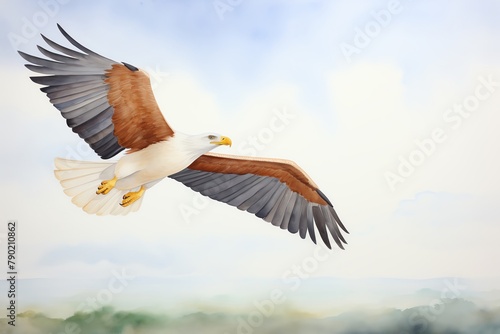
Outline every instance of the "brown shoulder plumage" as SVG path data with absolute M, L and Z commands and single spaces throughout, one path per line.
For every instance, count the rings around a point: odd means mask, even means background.
M 146 73 L 129 65 L 114 64 L 110 70 L 106 72 L 107 77 L 105 81 L 109 86 L 108 97 L 109 104 L 114 108 L 114 113 L 112 119 L 115 128 L 114 133 L 117 138 L 120 145 L 130 149 L 129 152 L 133 152 L 138 151 L 154 143 L 164 140 L 173 135 L 173 131 L 166 122 L 157 104 L 150 84 L 150 80 Z

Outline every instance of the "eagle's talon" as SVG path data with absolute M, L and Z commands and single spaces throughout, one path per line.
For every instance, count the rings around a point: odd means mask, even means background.
M 113 179 L 109 180 L 105 180 L 100 183 L 102 184 L 98 186 L 98 191 L 97 189 L 96 194 L 101 194 L 105 195 L 109 193 L 114 187 L 116 183 L 117 179 L 116 175 Z
M 136 201 L 141 198 L 145 191 L 145 190 L 144 186 L 141 186 L 139 190 L 135 192 L 130 192 L 126 193 L 123 197 L 123 201 L 119 204 L 123 207 L 126 207 L 130 205 Z

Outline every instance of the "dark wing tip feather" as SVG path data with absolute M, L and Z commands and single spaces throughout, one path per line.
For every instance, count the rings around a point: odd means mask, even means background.
M 332 205 L 331 207 L 330 205 L 329 209 L 334 219 L 338 224 L 343 231 L 349 234 L 349 232 L 343 224 L 340 219 L 338 215 Z
M 102 56 L 87 48 L 78 42 L 67 33 L 58 22 L 57 25 L 57 26 L 60 31 L 67 40 L 73 45 L 82 51 L 90 55 L 99 56 L 97 57 L 102 57 Z
M 340 220 L 341 219 L 338 219 L 336 220 L 338 224 L 341 228 L 342 230 L 348 234 L 350 234 L 349 232 Z
M 39 45 L 37 45 L 37 49 L 44 55 L 56 61 L 75 64 L 79 61 L 77 58 L 71 57 L 57 53 L 55 53 L 46 49 Z
M 30 60 L 28 60 L 31 56 L 24 52 L 19 50 L 17 50 L 18 54 L 24 59 L 28 61 Z
M 327 197 L 320 189 L 316 189 L 316 191 L 321 198 L 330 206 L 333 207 L 332 203 L 330 201 Z
M 125 67 L 131 71 L 134 72 L 139 70 L 138 68 L 130 64 L 123 62 L 122 62 Z
M 332 248 L 329 240 L 328 235 L 326 228 L 326 217 L 323 216 L 323 213 L 319 206 L 315 206 L 312 208 L 314 220 L 316 224 L 316 226 L 320 234 L 321 239 L 322 239 L 326 246 L 330 249 Z
M 343 231 L 349 234 L 349 232 L 346 228 L 341 221 L 339 217 L 333 208 L 333 204 L 331 202 L 327 197 L 321 190 L 317 189 L 316 190 L 317 192 L 322 199 L 328 204 L 331 209 L 330 211 L 335 219 L 335 220 Z

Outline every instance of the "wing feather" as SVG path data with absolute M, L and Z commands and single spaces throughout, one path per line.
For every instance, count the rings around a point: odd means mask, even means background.
M 179 179 L 177 180 L 181 181 L 186 184 L 189 184 L 189 186 L 194 185 L 194 182 L 201 179 L 209 177 L 213 177 L 214 176 L 210 173 L 199 171 L 194 171 L 190 174 L 189 171 L 185 170 L 186 171 L 185 173 L 179 172 L 178 175 Z
M 42 34 L 41 36 L 48 45 L 54 49 L 67 55 L 76 59 L 87 60 L 88 60 L 89 56 L 83 53 L 78 52 L 63 46 L 53 41 Z M 60 30 L 61 31 L 62 31 L 62 27 L 58 26 Z
M 282 185 L 279 181 L 275 180 L 273 180 L 273 182 L 267 187 L 260 190 L 259 191 L 255 196 L 256 198 L 257 196 L 257 201 L 250 206 L 245 210 L 251 213 L 256 214 L 262 210 L 270 200 L 271 198 L 277 191 Z
M 103 147 L 109 143 L 116 143 L 115 138 L 113 134 L 114 127 L 112 124 L 95 134 L 85 138 L 86 142 L 88 142 L 90 146 L 95 145 L 99 147 Z
M 78 133 L 81 137 L 85 139 L 93 136 L 103 131 L 104 133 L 106 128 L 112 127 L 112 110 L 109 106 L 108 108 L 94 117 L 89 119 L 82 123 L 74 127 L 73 130 Z
M 46 49 L 41 46 L 37 46 L 38 50 L 44 55 L 54 60 L 67 64 L 80 64 L 81 61 L 79 59 L 70 57 L 56 53 Z
M 82 83 L 88 83 L 94 81 L 101 82 L 107 78 L 104 74 L 100 75 L 90 74 L 81 74 L 83 75 L 75 74 L 77 75 L 71 74 L 73 75 L 57 75 L 47 76 L 31 77 L 32 81 L 39 84 L 50 86 L 58 86 L 67 84 Z
M 297 193 L 290 191 L 291 195 L 285 208 L 284 207 L 284 212 L 281 224 L 279 225 L 281 229 L 288 229 L 288 227 L 292 214 L 296 202 L 297 194 Z
M 230 195 L 231 199 L 227 202 L 230 205 L 238 207 L 240 205 L 251 196 L 254 195 L 261 186 L 268 183 L 265 183 L 266 180 L 264 178 L 254 177 L 251 183 L 240 189 L 235 193 L 231 196 Z
M 92 85 L 89 89 L 81 91 L 76 92 L 72 92 L 72 94 L 66 91 L 64 94 L 59 94 L 55 93 L 48 95 L 51 103 L 55 105 L 61 103 L 72 101 L 77 101 L 77 99 L 84 101 L 91 98 L 102 94 L 107 92 L 107 86 L 96 86 Z
M 310 203 L 309 202 L 306 208 L 307 230 L 312 241 L 316 244 L 316 239 L 314 225 L 314 219 L 313 215 L 312 210 L 313 205 Z
M 308 223 L 307 210 L 309 204 L 305 199 L 303 200 L 302 201 L 301 210 L 301 214 L 299 222 L 299 236 L 304 240 L 307 234 L 307 227 Z
M 293 233 L 297 233 L 299 231 L 299 227 L 302 213 L 302 208 L 305 202 L 302 196 L 297 196 L 293 208 L 289 221 L 287 228 L 289 232 Z
M 270 212 L 263 219 L 268 222 L 272 224 L 273 222 L 274 217 L 279 208 L 282 201 L 286 196 L 289 192 L 289 190 L 288 188 L 284 188 L 286 189 L 277 197 L 275 202 Z
M 257 217 L 262 218 L 267 221 L 267 217 L 275 206 L 276 206 L 276 203 L 281 197 L 288 188 L 287 187 L 284 183 L 278 182 L 279 186 L 279 187 L 275 192 L 271 194 L 271 197 L 267 200 L 266 201 L 265 205 L 256 213 L 255 214 Z
M 103 112 L 109 108 L 105 98 L 101 98 L 99 99 L 95 99 L 92 101 L 86 103 L 88 104 L 82 104 L 79 106 L 73 106 L 70 108 L 68 108 L 61 112 L 62 116 L 67 119 L 67 124 L 74 127 L 83 123 Z
M 40 89 L 42 92 L 46 93 L 49 98 L 55 98 L 64 96 L 71 95 L 78 93 L 83 92 L 96 87 L 104 87 L 107 89 L 109 89 L 108 85 L 104 82 L 97 80 L 95 81 L 91 81 L 85 84 L 79 83 L 65 84 L 67 85 L 50 86 L 44 87 Z
M 329 213 L 327 207 L 323 206 L 320 206 L 321 210 L 327 226 L 330 232 L 330 234 L 333 238 L 337 245 L 342 249 L 344 249 L 342 243 L 339 238 L 340 232 L 337 225 L 332 221 L 332 217 Z
M 322 211 L 320 207 L 318 206 L 313 206 L 312 209 L 314 219 L 322 240 L 326 244 L 328 248 L 331 248 L 330 242 L 328 238 L 328 235 L 326 229 L 326 221 Z
M 252 184 L 258 179 L 253 175 L 247 175 L 237 180 L 242 182 L 234 182 L 234 186 L 231 186 L 226 189 L 222 190 L 217 194 L 217 198 L 213 197 L 211 198 L 227 203 L 229 202 L 241 193 L 252 186 Z
M 193 188 L 197 187 L 198 185 L 202 185 L 207 195 L 216 194 L 219 190 L 219 184 L 226 182 L 231 182 L 232 176 L 230 175 L 223 175 L 215 177 L 210 173 L 204 173 L 202 177 L 199 177 L 193 180 L 190 180 L 189 182 Z
M 219 195 L 223 189 L 234 188 L 238 184 L 246 180 L 246 178 L 242 178 L 237 175 L 231 174 L 223 174 L 214 179 L 213 185 L 209 185 L 205 190 L 206 196 Z M 201 180 L 196 183 L 203 182 L 203 180 Z
M 331 214 L 334 218 L 336 222 L 344 232 L 349 233 L 346 228 L 341 221 L 338 215 L 333 208 L 333 206 L 331 206 L 330 205 L 329 210 Z
M 262 198 L 263 194 L 268 192 L 275 186 L 276 180 L 269 178 L 263 179 L 263 181 L 257 185 L 252 190 L 247 192 L 246 195 L 247 199 L 239 205 L 237 206 L 239 210 L 249 211 L 248 209 Z

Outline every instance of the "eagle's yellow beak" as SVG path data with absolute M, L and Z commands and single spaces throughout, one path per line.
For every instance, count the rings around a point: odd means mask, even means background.
M 212 141 L 211 144 L 220 145 L 226 145 L 231 146 L 232 144 L 232 142 L 230 138 L 229 137 L 221 136 L 220 139 L 220 141 Z

